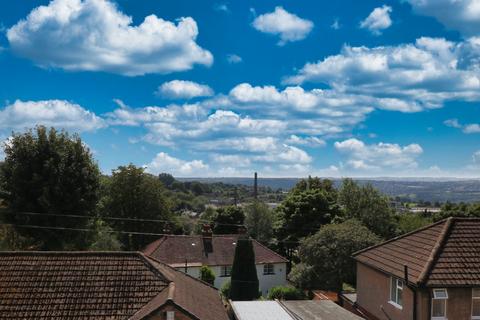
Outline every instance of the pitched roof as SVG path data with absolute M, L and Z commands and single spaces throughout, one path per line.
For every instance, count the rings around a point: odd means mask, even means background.
M 141 319 L 168 302 L 178 304 L 186 310 L 198 314 L 198 319 L 228 319 L 216 290 L 199 281 L 160 263 L 151 260 L 140 253 L 130 252 L 0 252 L 0 319 L 20 318 L 25 320 L 68 319 L 76 320 L 91 319 Z M 206 308 L 211 308 L 212 315 L 203 317 L 206 313 L 198 310 L 197 300 L 191 298 L 192 293 L 201 296 Z
M 161 238 L 147 246 L 143 251 L 146 255 L 173 266 L 177 267 L 184 266 L 186 261 L 189 266 L 213 265 L 232 265 L 233 263 L 236 243 L 238 239 L 238 235 L 213 235 L 210 250 L 206 250 L 202 235 L 185 236 L 177 235 L 168 235 Z M 253 245 L 256 264 L 273 263 L 280 263 L 287 262 L 287 259 L 283 257 L 254 240 Z
M 480 218 L 449 218 L 380 244 L 360 251 L 354 254 L 354 258 L 360 262 L 400 278 L 404 278 L 404 265 L 408 268 L 409 282 L 419 285 L 423 284 L 429 286 L 475 286 L 480 285 L 480 244 L 479 240 L 480 230 Z

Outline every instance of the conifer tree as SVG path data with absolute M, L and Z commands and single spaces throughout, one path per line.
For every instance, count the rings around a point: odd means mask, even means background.
M 259 283 L 256 270 L 255 261 L 255 256 L 251 239 L 241 237 L 237 241 L 234 260 L 231 273 L 231 280 L 230 299 L 234 301 L 245 301 L 257 299 L 259 295 Z

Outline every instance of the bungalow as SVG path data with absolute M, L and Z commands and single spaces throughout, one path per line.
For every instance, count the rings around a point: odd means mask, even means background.
M 455 320 L 480 319 L 480 218 L 449 218 L 380 244 L 355 253 L 354 257 L 357 263 L 357 292 L 355 306 L 370 319 L 401 320 L 444 320 L 448 319 Z
M 238 239 L 239 235 L 213 235 L 210 229 L 205 229 L 202 235 L 194 235 L 190 236 L 178 235 L 166 235 L 147 246 L 144 250 L 144 254 L 186 273 L 196 278 L 200 278 L 200 268 L 204 265 L 210 266 L 216 275 L 214 286 L 220 289 L 224 283 L 230 280 L 230 274 L 234 258 L 236 243 Z M 287 259 L 274 252 L 253 239 L 253 245 L 258 278 L 259 280 L 259 288 L 264 296 L 267 294 L 269 289 L 273 287 L 286 284 Z
M 88 320 L 92 319 L 109 320 L 204 320 L 228 320 L 227 314 L 217 290 L 199 280 L 184 274 L 160 262 L 136 252 L 0 252 L 0 319 L 45 320 L 49 319 L 60 320 Z

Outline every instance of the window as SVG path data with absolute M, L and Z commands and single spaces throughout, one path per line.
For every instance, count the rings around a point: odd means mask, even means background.
M 393 277 L 391 278 L 390 297 L 390 303 L 399 308 L 402 308 L 403 298 L 403 288 L 404 282 L 400 279 Z
M 433 289 L 432 306 L 432 318 L 433 320 L 437 320 L 446 319 L 446 308 L 448 296 L 447 290 L 445 289 Z
M 272 264 L 265 264 L 264 267 L 263 274 L 266 275 L 271 275 L 275 274 L 274 269 L 274 265 Z
M 473 288 L 472 291 L 472 319 L 480 319 L 480 288 Z
M 175 318 L 175 312 L 173 311 L 167 311 L 166 315 L 166 319 L 169 320 L 174 320 Z
M 223 277 L 230 277 L 231 275 L 231 268 L 233 267 L 229 266 L 222 266 L 221 268 L 221 272 L 220 276 Z

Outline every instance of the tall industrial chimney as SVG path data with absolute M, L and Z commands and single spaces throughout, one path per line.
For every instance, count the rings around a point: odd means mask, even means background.
M 257 173 L 256 171 L 254 174 L 254 199 L 257 200 L 258 194 L 258 180 L 257 182 L 258 178 Z

